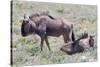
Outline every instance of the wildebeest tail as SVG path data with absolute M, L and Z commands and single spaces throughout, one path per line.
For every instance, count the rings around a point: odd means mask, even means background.
M 73 30 L 72 31 L 72 41 L 75 41 L 75 36 Z
M 72 36 L 71 34 L 72 41 L 75 41 L 75 35 L 73 31 L 73 24 L 71 24 L 72 32 Z

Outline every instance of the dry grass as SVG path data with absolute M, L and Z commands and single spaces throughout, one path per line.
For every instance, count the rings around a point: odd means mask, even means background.
M 12 24 L 13 30 L 13 45 L 13 60 L 14 66 L 25 65 L 31 65 L 48 64 L 52 64 L 69 63 L 83 62 L 96 61 L 97 59 L 97 41 L 96 43 L 97 35 L 96 18 L 96 14 L 97 8 L 96 6 L 82 5 L 64 4 L 45 3 L 25 2 L 16 2 L 16 0 L 13 4 L 13 26 Z M 77 39 L 81 33 L 86 32 L 88 32 L 90 34 L 94 34 L 96 36 L 95 39 L 95 47 L 93 48 L 88 49 L 81 53 L 77 53 L 73 55 L 69 55 L 63 52 L 58 49 L 64 44 L 62 36 L 58 37 L 59 38 L 53 37 L 49 37 L 50 47 L 51 45 L 52 51 L 49 51 L 45 43 L 43 48 L 44 48 L 42 52 L 40 52 L 40 38 L 36 35 L 31 35 L 27 37 L 22 37 L 20 33 L 21 25 L 22 22 L 19 21 L 23 19 L 23 17 L 24 13 L 28 14 L 40 12 L 44 12 L 42 11 L 50 11 L 51 15 L 53 15 L 55 17 L 61 17 L 65 19 L 74 23 L 74 32 L 76 36 Z

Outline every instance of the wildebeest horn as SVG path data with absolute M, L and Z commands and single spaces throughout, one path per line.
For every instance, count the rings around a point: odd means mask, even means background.
M 26 18 L 26 14 L 24 14 L 24 20 Z
M 28 18 L 26 14 L 24 14 L 24 19 L 28 19 Z

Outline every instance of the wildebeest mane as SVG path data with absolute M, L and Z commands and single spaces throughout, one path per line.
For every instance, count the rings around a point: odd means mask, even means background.
M 30 20 L 32 17 L 41 16 L 47 16 L 52 19 L 54 20 L 55 18 L 49 14 L 45 13 L 39 13 L 41 14 L 35 13 L 37 14 L 33 14 L 29 16 Z
M 41 16 L 37 13 L 35 14 L 33 14 L 28 17 L 31 19 L 34 17 Z
M 84 33 L 76 40 L 80 40 L 88 37 L 88 33 Z
M 79 40 L 83 39 L 88 37 L 88 33 L 84 33 L 76 40 L 74 40 L 74 43 L 72 45 L 78 44 Z

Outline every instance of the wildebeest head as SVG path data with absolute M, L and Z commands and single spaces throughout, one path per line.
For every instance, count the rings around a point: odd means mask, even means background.
M 22 22 L 21 31 L 22 36 L 26 36 L 34 32 L 36 28 L 36 26 L 34 22 L 30 20 L 29 21 L 29 17 L 28 19 L 25 15 L 24 18 Z

